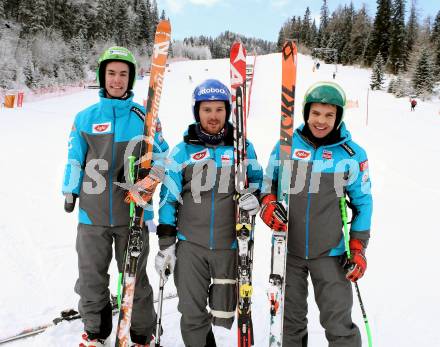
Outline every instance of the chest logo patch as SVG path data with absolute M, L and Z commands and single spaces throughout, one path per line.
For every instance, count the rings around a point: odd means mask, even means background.
M 208 149 L 206 149 L 204 150 L 191 155 L 191 159 L 194 161 L 201 161 L 201 160 L 209 158 L 209 153 Z
M 302 150 L 298 149 L 294 151 L 293 156 L 294 159 L 305 160 L 306 160 L 310 159 L 311 153 L 310 151 Z
M 92 132 L 96 134 L 99 133 L 107 133 L 111 132 L 111 122 L 105 122 L 107 123 L 103 123 L 93 124 L 92 129 L 93 129 Z

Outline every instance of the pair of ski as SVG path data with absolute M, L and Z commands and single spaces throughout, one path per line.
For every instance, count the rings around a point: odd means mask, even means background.
M 238 298 L 237 313 L 238 347 L 250 347 L 253 343 L 253 336 L 251 310 L 253 249 L 254 221 L 245 210 L 240 209 L 237 202 L 236 207 L 236 233 L 238 248 Z M 284 165 L 291 157 L 293 130 L 293 117 L 295 98 L 296 72 L 297 64 L 297 49 L 294 41 L 288 41 L 283 45 L 282 56 L 281 120 L 280 135 L 280 163 L 278 192 L 277 201 L 282 202 L 288 212 L 290 177 L 290 166 L 286 166 L 287 173 L 284 169 Z M 231 46 L 230 57 L 231 83 L 233 110 L 235 169 L 235 186 L 237 194 L 237 199 L 245 193 L 248 187 L 246 172 L 246 75 L 246 51 L 241 43 L 237 42 Z M 271 309 L 269 347 L 282 346 L 285 281 L 287 246 L 287 232 L 281 232 L 273 231 L 271 270 L 268 293 Z
M 169 20 L 161 20 L 157 26 L 151 60 L 150 76 L 148 94 L 148 99 L 145 106 L 146 110 L 146 114 L 144 124 L 143 141 L 141 142 L 139 158 L 135 163 L 136 158 L 130 156 L 129 176 L 131 185 L 145 178 L 139 176 L 139 172 L 145 172 L 152 167 L 152 155 L 160 101 L 167 59 L 171 36 L 171 26 Z M 134 297 L 136 279 L 137 263 L 144 246 L 142 243 L 143 222 L 143 207 L 137 206 L 132 201 L 130 204 L 130 216 L 129 235 L 122 277 L 122 297 L 120 307 L 115 347 L 127 347 L 130 339 L 130 329 Z M 158 306 L 158 313 L 155 336 L 154 347 L 160 347 L 161 321 L 162 303 L 163 297 L 164 281 L 161 277 L 160 282 Z M 134 166 L 136 165 L 140 168 L 137 172 L 137 177 L 134 177 Z
M 0 337 L 0 345 L 34 336 L 40 334 L 44 332 L 48 329 L 64 322 L 69 322 L 81 319 L 79 312 L 71 308 L 70 309 L 66 309 L 60 312 L 59 316 L 53 319 L 52 322 L 44 324 L 37 326 L 27 328 L 13 335 L 6 337 Z M 117 301 L 117 297 L 112 295 L 111 297 L 112 311 L 113 317 L 119 313 L 119 306 Z M 177 298 L 177 293 L 174 292 L 166 295 L 161 298 L 159 297 L 154 299 L 154 303 L 158 303 L 162 300 L 167 300 Z

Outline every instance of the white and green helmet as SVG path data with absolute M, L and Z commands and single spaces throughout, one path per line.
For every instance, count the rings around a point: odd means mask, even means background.
M 129 73 L 128 92 L 133 88 L 135 82 L 137 62 L 133 54 L 129 50 L 124 47 L 114 46 L 109 48 L 99 57 L 98 61 L 98 65 L 96 73 L 97 81 L 100 88 L 105 88 L 105 68 L 108 63 L 112 61 L 119 61 L 127 63 L 129 67 Z
M 335 105 L 337 108 L 337 114 L 335 128 L 339 128 L 343 120 L 346 103 L 346 98 L 345 93 L 341 87 L 337 84 L 333 82 L 319 82 L 314 84 L 306 91 L 303 103 L 303 117 L 305 122 L 307 122 L 309 114 L 310 108 L 310 103 L 318 103 Z

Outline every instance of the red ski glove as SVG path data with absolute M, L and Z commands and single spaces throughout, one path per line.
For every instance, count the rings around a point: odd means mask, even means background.
M 356 239 L 351 239 L 349 244 L 351 255 L 351 259 L 348 260 L 345 267 L 347 271 L 346 278 L 353 282 L 355 282 L 361 278 L 364 274 L 367 268 L 367 261 L 365 255 L 365 245 L 363 241 Z
M 288 220 L 286 211 L 282 204 L 278 202 L 274 194 L 271 194 L 264 197 L 262 201 L 261 207 L 260 216 L 264 223 L 272 229 L 278 231 L 287 231 L 287 222 Z

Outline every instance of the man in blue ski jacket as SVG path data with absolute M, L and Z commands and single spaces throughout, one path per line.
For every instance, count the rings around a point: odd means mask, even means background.
M 305 96 L 303 106 L 304 123 L 294 132 L 292 149 L 289 206 L 288 215 L 282 204 L 277 201 L 279 148 L 279 142 L 273 150 L 266 173 L 264 181 L 260 216 L 267 225 L 275 230 L 288 230 L 288 251 L 287 255 L 285 305 L 283 335 L 283 346 L 296 347 L 307 347 L 307 315 L 308 275 L 310 274 L 314 289 L 316 302 L 320 311 L 320 321 L 325 330 L 330 347 L 361 347 L 361 339 L 358 327 L 352 322 L 351 315 L 353 296 L 350 281 L 355 282 L 363 276 L 367 266 L 365 252 L 370 235 L 370 227 L 372 211 L 372 200 L 367 156 L 365 150 L 354 142 L 343 121 L 346 99 L 342 88 L 333 82 L 320 82 L 310 87 Z M 342 196 L 348 196 L 353 210 L 349 245 L 352 259 L 346 260 L 342 229 L 343 225 L 339 203 Z
M 70 213 L 74 208 L 76 199 L 79 198 L 79 220 L 76 245 L 78 256 L 79 277 L 75 286 L 75 292 L 80 296 L 79 309 L 84 325 L 84 331 L 79 346 L 103 346 L 112 329 L 112 308 L 110 300 L 108 269 L 112 258 L 113 240 L 115 244 L 115 256 L 119 271 L 122 272 L 129 231 L 129 204 L 124 202 L 127 192 L 123 185 L 128 183 L 128 156 L 133 155 L 140 159 L 140 145 L 143 140 L 145 109 L 133 101 L 132 89 L 136 76 L 136 61 L 131 52 L 122 47 L 111 47 L 104 52 L 99 60 L 97 73 L 100 89 L 99 93 L 100 101 L 77 114 L 69 137 L 68 158 L 62 191 L 66 197 L 65 210 Z M 146 224 L 142 237 L 143 249 L 138 261 L 133 311 L 130 330 L 133 346 L 148 346 L 152 335 L 156 316 L 153 305 L 153 294 L 146 272 L 146 265 L 149 249 L 148 228 Z M 169 147 L 164 139 L 158 122 L 153 153 L 153 166 L 148 174 L 154 183 L 150 194 L 162 178 L 160 174 Z M 147 223 L 153 219 L 152 204 L 147 204 L 144 213 L 144 219 Z M 152 196 L 145 196 L 139 204 L 148 203 Z
M 186 347 L 211 347 L 216 346 L 211 324 L 231 328 L 235 316 L 237 264 L 236 259 L 235 206 L 235 181 L 233 135 L 233 126 L 228 121 L 231 110 L 231 97 L 228 88 L 217 80 L 209 79 L 197 86 L 193 93 L 193 113 L 196 123 L 190 125 L 184 135 L 184 139 L 172 150 L 167 167 L 165 180 L 161 190 L 161 206 L 159 212 L 158 234 L 160 250 L 155 260 L 156 269 L 162 277 L 168 267 L 172 272 L 175 266 L 174 278 L 179 298 L 178 310 L 181 314 L 181 333 Z M 258 197 L 261 187 L 263 172 L 257 160 L 253 145 L 247 141 L 247 156 L 249 163 L 246 171 L 250 188 L 239 200 L 239 206 L 255 216 L 259 209 Z M 207 311 L 207 301 L 211 310 Z

